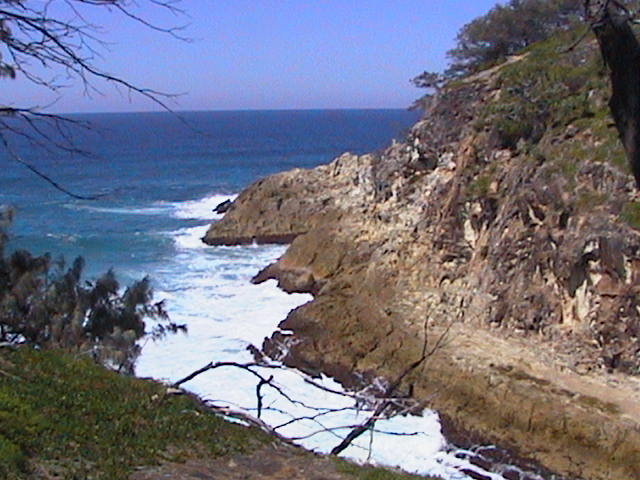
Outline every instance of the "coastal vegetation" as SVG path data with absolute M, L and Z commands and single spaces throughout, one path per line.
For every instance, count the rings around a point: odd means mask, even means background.
M 580 21 L 584 8 L 584 2 L 580 0 L 509 0 L 511 1 L 496 4 L 488 13 L 473 20 L 462 27 L 456 38 L 456 45 L 449 53 L 451 63 L 448 75 L 468 74 L 488 68 L 531 45 L 547 38 L 560 31 L 565 31 L 576 27 Z
M 346 155 L 311 172 L 296 170 L 260 181 L 238 198 L 224 220 L 212 226 L 205 240 L 213 245 L 265 238 L 296 239 L 286 254 L 268 272 L 285 286 L 314 294 L 314 300 L 291 313 L 264 349 L 283 354 L 286 364 L 332 375 L 351 387 L 376 376 L 397 380 L 399 396 L 414 396 L 444 412 L 449 432 L 467 447 L 482 442 L 508 446 L 513 455 L 494 450 L 490 463 L 515 478 L 528 478 L 504 462 L 515 457 L 534 473 L 552 470 L 570 478 L 636 478 L 640 473 L 638 422 L 633 376 L 640 374 L 640 297 L 636 288 L 640 272 L 639 210 L 623 151 L 606 105 L 611 91 L 596 43 L 575 20 L 576 2 L 522 0 L 499 6 L 461 31 L 451 78 L 425 75 L 415 83 L 436 90 L 423 119 L 405 139 L 377 156 Z M 81 261 L 52 273 L 50 259 L 19 252 L 2 260 L 5 304 L 3 339 L 12 344 L 26 340 L 42 349 L 14 348 L 0 350 L 0 451 L 9 459 L 5 467 L 8 479 L 62 468 L 63 475 L 120 478 L 143 463 L 188 461 L 195 455 L 233 455 L 269 442 L 264 435 L 221 423 L 190 397 L 169 395 L 165 387 L 105 371 L 78 354 L 125 346 L 125 358 L 105 356 L 107 364 L 130 371 L 146 316 L 166 321 L 161 304 L 153 304 L 145 280 L 121 296 L 111 273 L 88 286 L 80 286 Z M 360 469 L 337 462 L 338 471 L 363 479 L 403 478 L 402 474 Z M 441 332 L 449 334 L 428 359 L 408 368 Z M 521 18 L 531 18 L 531 30 L 520 36 Z M 98 394 L 107 390 L 125 397 L 132 391 L 132 400 Z M 70 337 L 71 354 L 51 349 L 65 346 Z M 71 445 L 62 452 L 51 445 Z M 44 370 L 47 380 L 34 376 Z
M 285 363 L 331 375 L 348 385 L 374 375 L 395 379 L 426 340 L 449 328 L 448 340 L 421 370 L 408 375 L 400 389 L 409 392 L 443 414 L 449 439 L 469 448 L 483 442 L 508 446 L 511 455 L 545 478 L 555 474 L 562 478 L 608 479 L 640 477 L 640 412 L 635 401 L 640 363 L 640 241 L 637 190 L 609 104 L 612 93 L 610 63 L 604 63 L 595 29 L 608 20 L 603 9 L 597 21 L 558 22 L 537 41 L 503 49 L 501 54 L 463 57 L 461 71 L 454 75 L 425 74 L 415 82 L 432 91 L 423 116 L 406 138 L 377 155 L 344 155 L 325 166 L 308 171 L 292 171 L 270 177 L 244 191 L 225 218 L 211 227 L 204 240 L 213 244 L 232 244 L 240 238 L 296 237 L 284 256 L 266 269 L 286 290 L 310 292 L 315 299 L 290 313 L 266 345 L 267 352 L 286 352 Z M 491 18 L 522 25 L 529 18 L 512 12 L 537 3 L 522 1 L 495 8 Z M 598 2 L 624 13 L 633 2 Z M 504 467 L 504 455 L 489 453 L 498 470 Z M 628 26 L 633 17 L 621 17 Z
M 122 291 L 113 271 L 108 271 L 92 283 L 82 278 L 84 261 L 81 257 L 75 259 L 70 267 L 66 268 L 64 258 L 54 262 L 50 255 L 35 256 L 25 250 L 17 250 L 5 256 L 5 243 L 8 237 L 4 230 L 0 228 L 0 344 L 24 344 L 43 349 L 66 349 L 90 356 L 101 363 L 121 372 L 133 374 L 136 359 L 140 352 L 139 340 L 146 336 L 156 339 L 162 338 L 167 334 L 186 330 L 185 326 L 171 322 L 162 302 L 154 302 L 149 279 L 145 278 L 131 285 Z M 0 221 L 6 224 L 10 223 L 11 212 L 0 212 Z M 151 320 L 154 324 L 150 328 L 144 320 Z
M 5 345 L 0 349 L 0 477 L 7 480 L 24 480 L 40 478 L 105 480 L 177 478 L 180 473 L 196 467 L 204 475 L 221 475 L 217 478 L 268 478 L 269 472 L 276 474 L 273 466 L 261 474 L 266 458 L 273 457 L 283 469 L 300 468 L 304 478 L 316 471 L 336 480 L 408 480 L 422 478 L 438 480 L 434 477 L 420 477 L 386 469 L 360 466 L 335 458 L 321 457 L 283 443 L 258 429 L 231 423 L 214 413 L 197 397 L 151 380 L 125 376 L 104 368 L 77 352 L 58 350 L 38 350 L 27 346 L 9 347 Z M 243 465 L 238 456 L 248 463 Z

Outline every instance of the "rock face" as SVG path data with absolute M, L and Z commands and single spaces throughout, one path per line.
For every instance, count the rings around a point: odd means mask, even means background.
M 214 244 L 267 240 L 278 237 L 294 240 L 284 256 L 253 280 L 277 279 L 284 290 L 311 292 L 315 300 L 291 312 L 275 335 L 264 344 L 265 352 L 312 373 L 322 371 L 349 385 L 376 374 L 393 379 L 420 356 L 425 346 L 434 351 L 422 369 L 406 378 L 403 388 L 443 414 L 452 433 L 465 431 L 471 443 L 477 438 L 496 443 L 566 477 L 597 480 L 640 478 L 640 232 L 640 209 L 616 134 L 608 127 L 607 86 L 600 74 L 594 43 L 585 43 L 568 54 L 558 54 L 571 39 L 563 38 L 481 74 L 449 85 L 435 98 L 425 118 L 413 128 L 406 142 L 395 144 L 378 156 L 344 155 L 327 166 L 278 174 L 253 185 L 236 200 L 234 209 L 210 229 L 204 241 Z
M 356 157 L 348 153 L 336 159 L 330 166 L 322 166 L 312 170 L 302 170 L 298 169 L 274 175 L 259 181 L 243 192 L 234 202 L 234 206 L 221 221 L 213 224 L 202 240 L 209 245 L 234 245 L 255 243 L 289 243 L 296 237 L 309 231 L 316 226 L 337 220 L 334 215 L 349 214 L 348 207 L 361 208 L 366 198 L 359 194 L 360 189 L 374 188 L 366 174 L 376 159 L 372 156 Z M 360 186 L 355 194 L 353 186 Z M 336 195 L 342 196 L 337 200 Z

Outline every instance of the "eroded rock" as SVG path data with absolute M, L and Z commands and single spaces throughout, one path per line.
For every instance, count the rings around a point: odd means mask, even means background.
M 475 120 L 492 111 L 489 107 L 505 95 L 498 66 L 488 74 L 469 79 L 443 91 L 426 118 L 414 127 L 406 143 L 396 143 L 379 157 L 344 155 L 327 166 L 275 175 L 252 186 L 236 200 L 236 207 L 209 230 L 206 241 L 274 235 L 296 236 L 283 258 L 259 274 L 254 281 L 276 278 L 284 290 L 311 292 L 315 300 L 291 312 L 275 335 L 265 343 L 264 351 L 312 374 L 324 372 L 351 386 L 375 374 L 394 379 L 426 349 L 434 349 L 424 368 L 407 377 L 401 388 L 428 402 L 461 430 L 510 449 L 514 454 L 572 479 L 640 478 L 640 380 L 632 375 L 640 372 L 640 234 L 632 225 L 636 205 L 630 176 L 602 158 L 586 158 L 573 168 L 573 152 L 612 146 L 609 130 L 597 131 L 588 121 L 542 130 L 534 146 L 523 139 L 506 143 L 492 125 L 478 130 Z M 599 94 L 588 95 L 599 109 Z

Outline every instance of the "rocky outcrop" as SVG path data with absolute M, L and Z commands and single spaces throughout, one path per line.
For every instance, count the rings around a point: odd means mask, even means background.
M 547 44 L 502 66 L 448 86 L 434 101 L 425 119 L 414 127 L 405 143 L 394 144 L 379 156 L 342 156 L 328 166 L 276 175 L 249 188 L 236 201 L 234 210 L 208 231 L 207 242 L 244 237 L 258 240 L 264 235 L 290 235 L 295 238 L 282 258 L 255 277 L 256 282 L 275 277 L 286 291 L 312 292 L 315 300 L 291 312 L 264 347 L 269 354 L 311 373 L 324 372 L 349 385 L 376 374 L 393 379 L 427 349 L 434 349 L 423 369 L 408 376 L 401 388 L 442 413 L 453 430 L 503 446 L 569 478 L 601 480 L 640 478 L 640 239 L 640 210 L 616 135 L 607 125 L 606 88 L 590 70 L 598 63 L 593 42 L 560 57 L 558 45 Z
M 345 153 L 329 166 L 322 166 L 312 170 L 304 170 L 298 169 L 274 175 L 256 182 L 236 199 L 233 207 L 222 220 L 213 224 L 202 240 L 209 245 L 236 245 L 256 243 L 289 243 L 298 236 L 307 232 L 318 225 L 338 220 L 341 215 L 349 214 L 351 208 L 360 208 L 364 204 L 371 201 L 373 185 L 367 175 L 361 172 L 368 172 L 377 159 L 371 155 L 359 157 Z

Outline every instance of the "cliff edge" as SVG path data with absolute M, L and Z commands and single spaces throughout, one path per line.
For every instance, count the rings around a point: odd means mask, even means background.
M 452 81 L 434 96 L 423 120 L 413 127 L 405 142 L 395 143 L 380 155 L 343 155 L 327 166 L 278 174 L 254 184 L 236 200 L 233 210 L 210 228 L 204 240 L 212 245 L 274 240 L 293 241 L 281 260 L 263 270 L 254 280 L 277 279 L 284 290 L 311 292 L 315 299 L 290 313 L 264 347 L 271 355 L 310 372 L 325 372 L 348 384 L 375 375 L 394 378 L 419 357 L 425 345 L 439 345 L 422 369 L 406 379 L 403 388 L 441 413 L 451 434 L 461 443 L 492 442 L 567 478 L 602 480 L 640 478 L 640 202 L 609 115 L 607 79 L 594 42 L 585 42 L 564 54 L 577 35 L 567 31 L 494 68 L 468 78 Z

